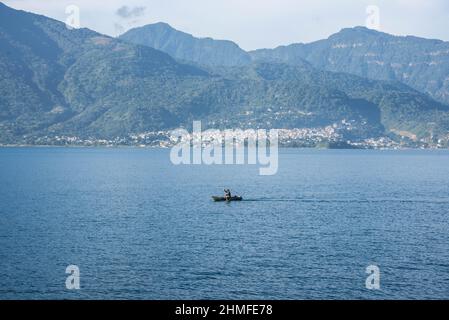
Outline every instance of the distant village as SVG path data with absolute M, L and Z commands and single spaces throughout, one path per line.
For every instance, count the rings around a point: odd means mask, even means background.
M 405 149 L 409 148 L 432 149 L 449 149 L 449 133 L 446 137 L 437 139 L 431 136 L 425 139 L 421 139 L 408 135 L 401 136 L 397 133 L 393 133 L 389 136 L 384 136 L 362 139 L 353 139 L 347 138 L 349 133 L 355 129 L 350 121 L 344 120 L 340 123 L 329 126 L 312 128 L 278 129 L 278 143 L 280 147 L 305 148 L 363 149 Z M 169 148 L 182 141 L 192 141 L 203 146 L 219 141 L 224 138 L 219 134 L 212 131 L 204 131 L 198 136 L 191 134 L 179 137 L 173 135 L 173 131 L 156 131 L 147 132 L 109 139 L 83 138 L 75 136 L 67 136 L 61 135 L 37 137 L 30 137 L 24 136 L 23 145 L 54 146 L 95 146 L 116 147 L 120 146 L 153 147 Z M 246 143 L 250 140 L 255 141 L 257 137 L 257 130 L 234 130 L 236 144 L 241 143 Z

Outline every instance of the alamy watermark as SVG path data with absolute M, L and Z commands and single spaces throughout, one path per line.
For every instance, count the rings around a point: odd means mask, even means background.
M 69 275 L 66 279 L 65 285 L 68 290 L 79 290 L 80 288 L 80 270 L 78 266 L 76 265 L 68 265 L 66 269 L 66 274 L 70 274 Z
M 380 270 L 378 266 L 374 265 L 371 265 L 366 268 L 366 273 L 370 275 L 366 278 L 365 284 L 366 288 L 370 290 L 379 290 L 380 288 Z
M 70 30 L 74 29 L 78 29 L 81 27 L 80 18 L 80 9 L 78 6 L 74 5 L 70 5 L 65 8 L 65 12 L 67 16 L 65 23 L 67 28 Z
M 366 13 L 367 15 L 365 24 L 367 28 L 379 31 L 380 29 L 380 9 L 378 6 L 374 5 L 370 5 L 366 7 Z
M 264 129 L 249 129 L 245 130 L 239 129 L 231 129 L 225 130 L 209 129 L 202 132 L 201 121 L 194 121 L 192 134 L 185 129 L 176 129 L 171 132 L 171 139 L 176 143 L 172 148 L 170 154 L 170 159 L 173 164 L 196 165 L 202 164 L 209 165 L 241 165 L 245 164 L 260 165 L 259 172 L 260 175 L 273 175 L 277 173 L 278 167 L 278 129 L 272 129 L 268 132 Z

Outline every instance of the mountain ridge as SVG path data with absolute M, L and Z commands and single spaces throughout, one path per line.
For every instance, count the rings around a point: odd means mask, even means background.
M 281 46 L 271 49 L 262 49 L 252 50 L 247 52 L 241 49 L 233 56 L 234 52 L 226 51 L 226 64 L 214 58 L 213 51 L 222 52 L 221 46 L 214 47 L 218 40 L 209 39 L 207 58 L 185 50 L 184 47 L 195 46 L 190 42 L 196 43 L 201 40 L 189 34 L 189 39 L 181 39 L 176 36 L 179 31 L 171 27 L 169 40 L 157 38 L 157 34 L 152 24 L 143 27 L 130 30 L 120 37 L 123 40 L 156 48 L 165 52 L 180 60 L 210 67 L 219 67 L 224 65 L 229 67 L 249 65 L 253 62 L 261 61 L 268 62 L 278 62 L 290 64 L 302 64 L 306 61 L 318 69 L 336 72 L 344 72 L 376 80 L 389 80 L 398 81 L 429 95 L 441 102 L 449 104 L 449 42 L 436 39 L 429 39 L 413 36 L 397 36 L 359 26 L 351 28 L 344 28 L 327 38 L 307 43 L 295 43 Z M 171 47 L 167 50 L 164 40 L 168 42 Z M 156 38 L 163 42 L 154 44 Z M 148 30 L 152 30 L 149 34 L 145 35 Z
M 251 62 L 250 56 L 235 43 L 229 40 L 216 40 L 209 37 L 199 38 L 192 35 L 175 29 L 168 24 L 163 22 L 159 22 L 154 24 L 149 24 L 142 27 L 132 29 L 119 36 L 118 38 L 132 43 L 148 46 L 165 52 L 180 60 L 184 60 L 204 65 L 237 66 L 246 64 Z

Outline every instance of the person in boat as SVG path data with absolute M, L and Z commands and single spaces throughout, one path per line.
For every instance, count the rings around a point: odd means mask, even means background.
M 230 200 L 231 198 L 231 193 L 230 189 L 224 189 L 225 197 L 226 200 Z

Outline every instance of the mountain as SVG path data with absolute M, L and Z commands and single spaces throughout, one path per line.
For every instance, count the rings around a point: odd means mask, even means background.
M 449 42 L 438 40 L 425 39 L 412 36 L 395 36 L 362 27 L 344 29 L 326 39 L 306 44 L 294 44 L 273 49 L 262 49 L 249 52 L 254 61 L 274 62 L 273 61 L 291 64 L 301 63 L 305 60 L 318 69 L 337 72 L 345 72 L 372 79 L 381 80 L 393 80 L 402 82 L 444 103 L 449 103 Z
M 232 66 L 241 66 L 248 65 L 252 62 L 274 62 L 292 64 L 303 64 L 305 60 L 318 69 L 336 72 L 344 72 L 375 80 L 386 80 L 402 82 L 413 88 L 429 95 L 438 101 L 449 104 L 449 42 L 420 38 L 412 36 L 395 36 L 362 27 L 346 28 L 326 39 L 306 44 L 301 43 L 278 47 L 274 49 L 262 49 L 246 52 L 239 48 L 235 43 L 228 41 L 219 41 L 208 38 L 200 39 L 172 28 L 168 24 L 159 23 L 130 30 L 121 36 L 122 39 L 132 43 L 145 45 L 163 51 L 180 60 L 209 67 Z
M 173 99 L 187 100 L 191 92 L 192 97 L 204 79 L 209 80 L 208 73 L 195 67 L 179 63 L 163 52 L 146 47 L 131 45 L 87 29 L 71 30 L 67 29 L 64 23 L 42 16 L 15 10 L 0 3 L 0 118 L 1 140 L 14 140 L 23 135 L 45 132 L 104 136 L 125 131 L 141 131 L 177 125 L 179 121 L 176 112 L 184 113 L 188 110 L 173 110 Z
M 256 101 L 262 106 L 259 110 L 260 118 L 251 119 L 252 123 L 270 123 L 273 127 L 290 128 L 328 125 L 346 119 L 354 120 L 358 129 L 351 138 L 365 136 L 387 134 L 391 132 L 407 132 L 415 134 L 420 137 L 426 137 L 430 135 L 441 136 L 447 136 L 449 132 L 449 106 L 438 102 L 426 95 L 398 82 L 371 80 L 344 73 L 338 73 L 318 70 L 306 63 L 296 66 L 278 63 L 254 63 L 249 66 L 235 69 L 225 76 L 234 79 L 238 79 L 238 88 L 242 89 L 249 82 L 263 83 L 264 87 L 260 87 L 258 94 L 262 99 Z M 255 91 L 256 85 L 249 90 Z M 238 118 L 239 114 L 235 113 L 234 118 Z
M 399 82 L 375 81 L 352 75 L 318 70 L 306 61 L 294 64 L 258 62 L 236 67 L 223 67 L 219 72 L 182 63 L 162 51 L 102 35 L 87 29 L 69 30 L 64 23 L 42 16 L 12 9 L 0 3 L 0 143 L 38 143 L 42 137 L 73 136 L 98 139 L 119 137 L 146 132 L 191 126 L 193 120 L 202 120 L 204 128 L 289 128 L 322 127 L 340 123 L 352 123 L 346 135 L 353 140 L 399 132 L 426 138 L 430 135 L 446 136 L 449 131 L 449 107 Z
M 165 23 L 156 23 L 137 28 L 132 29 L 120 36 L 121 39 L 131 43 L 148 46 L 165 52 L 177 59 L 196 63 L 205 66 L 239 66 L 251 63 L 251 57 L 234 42 L 225 40 L 215 40 L 211 38 L 196 38 L 191 35 L 177 30 Z

